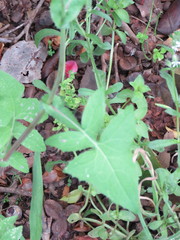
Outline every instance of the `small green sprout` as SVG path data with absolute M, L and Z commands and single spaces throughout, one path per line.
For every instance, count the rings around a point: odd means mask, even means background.
M 61 83 L 60 86 L 61 87 L 59 95 L 63 97 L 66 104 L 70 109 L 77 109 L 80 105 L 84 105 L 85 103 L 85 98 L 79 97 L 76 93 L 75 86 L 74 88 L 73 82 L 74 78 L 74 74 L 75 73 L 71 72 L 70 76 Z
M 52 41 L 50 40 L 48 40 L 48 51 L 47 52 L 49 56 L 53 56 L 55 53 L 55 52 L 52 47 Z
M 139 40 L 139 42 L 143 44 L 145 41 L 146 40 L 148 39 L 148 35 L 145 33 L 138 32 L 138 34 L 136 35 Z
M 153 62 L 160 61 L 164 59 L 164 54 L 166 53 L 166 49 L 162 47 L 159 49 L 155 48 L 153 51 Z

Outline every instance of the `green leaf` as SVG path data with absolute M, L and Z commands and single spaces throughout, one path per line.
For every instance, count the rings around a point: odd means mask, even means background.
M 101 17 L 102 18 L 103 18 L 110 22 L 111 24 L 112 22 L 112 21 L 111 17 L 107 14 L 101 11 L 95 10 L 93 9 L 91 12 L 91 13 Z
M 8 167 L 9 165 L 10 164 L 6 161 L 0 161 L 0 167 Z
M 16 227 L 15 228 L 14 224 L 17 218 L 17 216 L 14 216 L 6 218 L 2 218 L 2 214 L 0 217 L 0 240 L 6 240 L 4 239 L 11 240 L 19 240 L 22 236 L 22 226 Z
M 12 131 L 10 126 L 5 126 L 7 127 L 0 127 L 0 134 L 1 132 L 0 137 L 0 149 L 1 149 L 11 140 L 11 136 L 12 132 L 10 131 Z
M 42 137 L 38 132 L 37 130 L 32 130 L 30 134 L 28 136 L 22 143 L 22 145 L 33 151 L 41 151 L 39 152 L 45 151 L 46 148 Z M 20 122 L 15 122 L 14 127 L 13 133 L 16 139 L 18 139 L 26 129 L 25 125 L 24 127 Z
M 84 52 L 80 54 L 80 61 L 83 63 L 87 63 L 89 60 L 89 56 L 88 52 Z
M 176 97 L 177 99 L 178 94 L 176 86 L 174 86 L 174 82 L 172 76 L 164 70 L 162 69 L 160 72 L 160 76 L 166 80 L 167 85 L 172 97 L 173 101 L 176 102 Z
M 88 53 L 90 51 L 93 50 L 93 46 L 91 45 L 89 50 L 89 46 L 87 42 L 83 40 L 72 40 L 72 42 L 71 40 L 67 49 L 67 55 L 74 55 L 74 52 L 73 51 L 76 46 L 81 45 L 85 48 Z
M 70 204 L 78 202 L 81 197 L 82 197 L 82 192 L 83 194 L 82 190 L 78 189 L 76 189 L 68 193 L 68 195 L 61 198 L 61 199 L 59 200 L 64 201 Z
M 32 195 L 30 213 L 30 238 L 35 240 L 36 239 L 41 239 L 42 231 L 42 217 L 43 197 L 43 189 L 42 172 L 41 161 L 39 152 L 35 152 L 33 168 L 33 178 Z
M 123 44 L 126 44 L 127 38 L 126 39 L 126 34 L 124 32 L 117 30 L 116 31 L 116 32 L 122 41 Z
M 68 128 L 77 130 L 77 128 L 78 130 L 80 125 L 79 123 L 70 110 L 64 107 L 63 107 L 59 109 L 56 108 L 52 106 L 50 106 L 46 104 L 44 104 L 44 108 L 47 113 L 52 116 L 60 122 L 66 125 Z
M 82 96 L 91 96 L 94 92 L 94 90 L 86 88 L 81 88 L 78 90 L 78 94 Z
M 67 28 L 72 21 L 77 17 L 81 10 L 83 6 L 86 2 L 86 0 L 65 0 L 67 1 L 52 0 L 50 6 L 50 10 L 52 19 L 54 22 L 57 28 Z
M 8 161 L 9 165 L 18 170 L 19 171 L 26 173 L 30 172 L 29 171 L 29 167 L 26 159 L 23 155 L 22 153 L 18 152 L 14 152 L 11 156 Z
M 7 73 L 0 70 L 0 97 L 3 96 L 9 97 L 10 96 L 14 99 L 22 97 L 24 90 L 24 86 L 14 78 L 10 75 Z
M 41 105 L 39 101 L 37 99 L 33 98 L 23 98 L 18 101 L 16 105 L 16 114 L 15 119 L 22 119 L 28 122 L 32 122 L 33 120 L 37 115 L 41 109 Z
M 119 8 L 120 9 L 116 9 L 115 12 L 120 19 L 125 22 L 128 23 L 130 22 L 129 15 L 127 11 L 123 9 Z
M 137 135 L 141 137 L 148 138 L 148 127 L 143 121 L 139 120 L 138 122 L 137 120 L 136 129 Z
M 98 46 L 94 49 L 93 54 L 95 56 L 100 56 L 105 53 L 106 50 L 103 49 Z
M 87 38 L 88 36 L 93 42 L 93 44 L 96 44 L 101 48 L 105 50 L 110 50 L 111 48 L 111 44 L 109 42 L 105 42 L 103 43 L 99 37 L 97 35 L 93 34 L 87 34 Z
M 107 3 L 110 8 L 117 9 L 118 8 L 118 4 L 116 0 L 109 0 Z
M 130 84 L 134 89 L 136 91 L 143 93 L 147 92 L 151 90 L 148 86 L 144 84 L 144 80 L 141 74 L 139 74 L 133 82 L 130 82 Z
M 147 112 L 148 108 L 147 102 L 145 97 L 144 97 L 143 93 L 136 91 L 135 91 L 131 100 L 132 102 L 136 104 L 137 108 L 135 112 L 135 116 L 137 120 L 140 120 L 144 118 Z
M 22 236 L 22 226 L 17 227 L 12 229 L 8 229 L 3 235 L 1 239 L 0 237 L 0 240 L 8 239 L 9 240 L 15 240 L 13 239 L 19 240 Z
M 0 234 L 3 234 L 1 233 L 6 232 L 10 227 L 12 229 L 14 226 L 15 221 L 16 223 L 17 216 L 11 216 L 13 217 L 8 217 L 3 219 L 3 221 L 1 218 L 0 222 L 1 226 L 0 230 Z
M 34 79 L 33 84 L 35 87 L 40 89 L 48 93 L 50 93 L 50 89 L 45 85 L 43 81 L 39 80 L 35 80 Z
M 92 237 L 93 238 L 108 239 L 108 233 L 105 227 L 103 226 L 99 226 L 95 228 L 89 232 L 88 231 L 88 236 Z
M 49 29 L 45 28 L 47 29 L 43 29 L 38 32 L 35 34 L 35 38 L 34 38 L 36 46 L 38 47 L 39 44 L 44 37 L 51 36 L 60 36 L 60 31 L 58 31 L 54 29 Z
M 73 22 L 72 20 L 71 26 L 72 24 L 74 28 L 81 36 L 85 37 L 86 33 L 82 27 L 81 25 L 84 23 L 78 24 L 76 20 L 74 20 Z M 71 41 L 73 39 L 72 37 Z
M 118 82 L 114 84 L 109 87 L 107 91 L 106 89 L 106 95 L 118 92 L 122 89 L 123 85 L 121 82 Z
M 62 150 L 64 152 L 79 151 L 92 146 L 92 144 L 89 139 L 86 138 L 81 132 L 69 131 L 70 132 L 65 132 L 53 135 L 46 140 L 45 143 L 50 146 L 55 147 Z
M 4 127 L 10 124 L 10 122 L 13 118 L 15 114 L 15 106 L 16 102 L 15 101 L 11 96 L 6 96 L 8 97 L 5 96 L 1 97 L 0 95 L 0 107 L 1 111 L 0 120 L 0 126 L 3 127 Z
M 180 112 L 177 111 L 166 105 L 162 104 L 160 104 L 156 103 L 155 105 L 165 109 L 167 109 L 164 111 L 170 115 L 180 117 Z
M 129 89 L 125 89 L 121 91 L 116 95 L 117 96 L 109 101 L 111 104 L 114 103 L 125 103 L 129 97 L 130 99 L 132 98 L 134 93 L 133 92 L 133 91 Z
M 81 122 L 82 127 L 88 135 L 89 135 L 93 138 L 97 137 L 98 134 L 104 124 L 105 108 L 105 102 L 104 89 L 100 89 L 96 91 L 95 92 L 91 97 L 90 97 L 83 113 L 82 119 Z M 96 117 L 96 120 L 93 118 Z
M 117 27 L 121 27 L 122 23 L 122 21 L 119 17 L 115 12 L 112 12 L 112 15 L 114 19 L 114 21 L 117 26 Z
M 104 24 L 102 28 L 101 27 L 101 32 L 102 36 L 107 36 L 111 34 L 112 34 L 112 27 L 110 27 L 105 24 Z
M 156 220 L 158 221 L 154 221 L 148 224 L 148 227 L 152 230 L 154 231 L 158 229 L 158 227 L 159 229 L 162 224 L 163 226 L 163 221 L 161 220 Z
M 174 139 L 164 139 L 162 140 L 155 140 L 147 143 L 147 146 L 152 149 L 160 152 L 164 151 L 164 148 L 170 146 L 174 144 L 178 144 L 178 140 Z
M 68 217 L 67 221 L 72 224 L 73 223 L 77 222 L 77 221 L 81 220 L 81 215 L 78 213 L 73 213 Z
M 132 148 L 133 140 L 136 134 L 135 131 L 135 123 L 134 112 L 132 107 L 128 107 L 120 112 L 115 116 L 104 130 L 101 135 L 99 141 L 92 140 L 94 144 L 94 148 L 87 151 L 74 158 L 68 165 L 65 169 L 65 172 L 72 175 L 80 180 L 85 181 L 95 186 L 98 191 L 104 194 L 108 197 L 115 203 L 121 205 L 126 208 L 137 214 L 140 210 L 140 206 L 138 192 L 138 177 L 137 164 L 132 161 Z
M 134 221 L 136 218 L 136 216 L 132 213 L 126 210 L 121 210 L 118 215 L 118 219 L 121 220 L 131 222 L 129 221 Z

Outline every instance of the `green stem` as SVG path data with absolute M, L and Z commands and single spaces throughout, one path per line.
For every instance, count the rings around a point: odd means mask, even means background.
M 60 83 L 63 79 L 64 77 L 65 63 L 65 59 L 66 41 L 66 36 L 65 29 L 62 29 L 61 32 L 61 42 L 59 54 L 59 58 L 58 73 L 54 83 L 53 88 L 48 98 L 47 103 L 47 104 L 51 104 L 52 103 L 57 90 Z M 23 133 L 12 146 L 8 152 L 6 154 L 3 159 L 5 161 L 7 161 L 11 155 L 12 155 L 25 139 L 29 134 L 35 127 L 41 119 L 45 112 L 44 110 L 41 110 L 31 123 L 26 129 Z
M 102 202 L 98 195 L 96 195 L 96 198 L 104 211 L 107 212 L 107 210 L 103 203 Z
M 92 65 L 93 69 L 93 71 L 95 75 L 96 84 L 98 89 L 101 88 L 102 83 L 101 85 L 101 79 L 99 78 L 98 69 L 97 69 L 93 54 L 94 53 L 90 52 L 89 55 Z M 89 45 L 89 50 L 91 45 L 92 44 L 88 38 L 87 40 Z
M 179 114 L 177 114 L 176 119 L 176 124 L 177 138 L 178 142 L 177 146 L 178 150 L 178 155 L 177 153 L 178 158 L 177 163 L 178 161 L 178 167 L 180 167 L 180 121 Z M 175 75 L 174 69 L 171 70 L 171 71 L 173 82 L 174 91 L 175 101 L 176 112 L 179 113 L 179 101 L 178 94 L 176 86 Z
M 79 213 L 81 216 L 81 214 L 86 208 L 88 204 L 90 196 L 91 188 L 91 186 L 89 186 L 89 188 L 87 192 L 85 203 L 81 209 L 80 209 Z
M 96 206 L 91 196 L 90 197 L 90 201 L 94 209 L 96 209 L 99 214 L 98 216 L 103 214 L 100 209 Z
M 176 214 L 172 209 L 170 205 L 169 204 L 169 203 L 166 198 L 163 198 L 163 199 L 167 206 L 170 212 L 172 217 L 176 223 L 180 231 L 180 223 Z
M 98 35 L 105 24 L 107 20 L 105 19 L 102 24 L 99 28 L 96 34 L 97 35 Z
M 108 73 L 106 87 L 106 91 L 108 89 L 110 80 L 111 73 L 112 69 L 113 57 L 114 49 L 114 45 L 115 31 L 114 32 L 115 27 L 115 23 L 113 23 L 113 25 L 112 37 L 111 46 L 110 57 L 109 66 Z
M 92 0 L 87 0 L 86 9 L 87 13 L 86 14 L 86 33 L 89 34 L 91 30 L 91 20 L 90 22 L 91 18 L 91 13 L 90 13 L 92 9 Z
M 107 99 L 106 103 L 113 115 L 116 115 L 116 113 L 112 107 L 108 100 Z
M 153 240 L 151 233 L 150 233 L 145 221 L 142 215 L 142 213 L 138 214 L 139 219 L 141 223 L 145 233 L 148 240 Z
M 152 15 L 154 6 L 154 0 L 152 1 L 152 5 L 150 13 L 149 20 L 144 33 L 147 33 L 147 31 L 150 25 L 152 19 Z
M 141 45 L 142 50 L 146 59 L 150 61 L 151 59 L 152 61 L 152 58 L 147 56 L 146 52 L 144 48 L 144 41 Z
M 126 235 L 117 230 L 114 230 L 114 227 L 112 227 L 105 223 L 103 223 L 97 220 L 89 218 L 83 218 L 82 221 L 87 222 L 91 222 L 95 223 L 99 225 L 102 225 L 108 229 L 111 229 L 109 230 L 113 231 L 118 235 L 120 236 L 118 237 L 121 237 L 125 238 L 126 236 Z

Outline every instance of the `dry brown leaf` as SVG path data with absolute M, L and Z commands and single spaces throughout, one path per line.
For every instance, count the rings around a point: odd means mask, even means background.
M 22 83 L 29 83 L 33 82 L 33 80 L 37 79 L 41 79 L 41 69 L 45 60 L 47 56 L 47 52 L 43 44 L 40 44 L 38 48 L 36 46 L 33 41 L 19 41 L 19 42 L 15 44 L 6 51 L 3 56 L 0 63 L 0 69 L 10 74 L 16 79 Z

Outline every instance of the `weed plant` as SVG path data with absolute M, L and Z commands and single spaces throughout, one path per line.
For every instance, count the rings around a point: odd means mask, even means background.
M 35 41 L 38 46 L 42 38 L 48 35 L 57 35 L 61 37 L 58 72 L 53 88 L 50 91 L 40 79 L 33 82 L 36 87 L 47 92 L 40 101 L 36 99 L 23 99 L 24 86 L 6 73 L 0 71 L 0 105 L 1 109 L 0 124 L 0 157 L 1 175 L 5 167 L 11 166 L 25 173 L 29 171 L 27 162 L 23 155 L 16 150 L 21 144 L 35 152 L 33 171 L 33 186 L 30 215 L 30 225 L 31 239 L 41 239 L 42 227 L 42 212 L 43 196 L 42 167 L 40 157 L 40 153 L 46 150 L 46 145 L 54 147 L 64 152 L 74 152 L 75 156 L 65 167 L 64 172 L 82 181 L 86 181 L 89 185 L 88 189 L 81 188 L 73 194 L 81 193 L 85 198 L 85 203 L 79 213 L 73 214 L 68 219 L 70 223 L 81 221 L 89 225 L 93 230 L 89 232 L 89 236 L 115 240 L 126 239 L 170 239 L 180 239 L 180 224 L 174 207 L 169 199 L 170 193 L 180 197 L 179 175 L 180 171 L 180 135 L 175 139 L 149 141 L 148 134 L 149 127 L 142 121 L 147 112 L 147 102 L 144 94 L 150 90 L 140 74 L 131 85 L 131 89 L 123 89 L 123 84 L 119 83 L 109 86 L 111 72 L 113 60 L 114 43 L 115 33 L 120 36 L 122 43 L 126 44 L 126 34 L 119 30 L 123 21 L 129 24 L 129 16 L 125 8 L 134 2 L 130 0 L 99 0 L 94 8 L 91 0 L 67 1 L 52 0 L 50 7 L 51 15 L 57 30 L 45 29 L 36 34 Z M 66 54 L 74 54 L 74 47 L 83 45 L 84 50 L 80 57 L 83 62 L 91 61 L 92 66 L 96 81 L 97 90 L 91 91 L 84 89 L 80 89 L 80 94 L 87 97 L 87 103 L 83 112 L 81 122 L 78 121 L 68 106 L 64 96 L 56 95 L 59 85 L 63 86 L 64 81 Z M 161 70 L 161 75 L 166 81 L 175 104 L 175 109 L 162 105 L 167 113 L 177 118 L 177 130 L 179 134 L 179 97 L 175 83 L 174 71 L 179 65 L 175 52 L 180 40 L 178 32 L 173 37 L 173 61 L 168 63 L 168 67 Z M 160 151 L 173 144 L 178 144 L 178 167 L 174 172 L 170 172 L 166 169 L 161 168 L 153 150 Z M 69 130 L 65 132 L 56 133 L 45 141 L 34 128 L 39 122 L 43 122 L 49 115 L 66 126 Z M 99 56 L 107 50 L 110 51 L 109 69 L 107 75 L 96 67 L 95 56 Z M 91 21 L 93 13 L 105 19 L 95 34 L 91 32 Z M 138 217 L 144 229 L 138 234 L 130 228 L 130 223 Z M 154 208 L 153 212 L 145 211 L 140 203 L 143 198 L 152 202 Z M 111 43 L 103 42 L 97 35 L 105 30 L 113 37 Z M 104 194 L 109 200 L 110 205 L 107 209 L 98 194 Z M 83 8 L 86 12 L 85 19 L 79 22 L 78 15 Z M 116 112 L 112 107 L 112 103 L 118 103 L 120 107 Z M 30 125 L 26 128 L 19 120 L 29 121 Z M 142 165 L 147 169 L 149 175 L 145 177 Z M 142 197 L 143 190 L 150 194 L 151 198 L 147 198 L 146 193 Z M 19 233 L 14 233 L 15 239 L 21 239 Z M 74 40 L 77 33 L 83 40 Z M 151 187 L 143 188 L 145 180 Z M 121 226 L 120 220 L 125 221 L 125 227 Z M 107 105 L 112 114 L 106 113 Z M 96 215 L 95 219 L 91 217 L 92 213 Z M 18 139 L 12 144 L 13 138 Z M 115 211 L 111 206 L 115 205 Z

